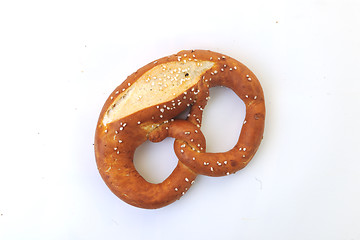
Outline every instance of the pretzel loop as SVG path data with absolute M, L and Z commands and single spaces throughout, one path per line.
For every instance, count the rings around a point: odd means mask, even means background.
M 208 153 L 188 147 L 181 151 L 179 143 L 175 142 L 175 152 L 178 158 L 188 167 L 199 174 L 210 176 L 224 176 L 235 172 L 245 167 L 250 161 L 256 152 L 262 140 L 265 116 L 265 111 L 264 96 L 259 83 L 255 75 L 243 65 L 238 63 L 235 70 L 243 71 L 241 75 L 227 76 L 226 79 L 215 77 L 209 77 L 210 83 L 201 86 L 203 94 L 199 94 L 198 101 L 192 107 L 189 116 L 187 120 L 200 127 L 195 133 L 201 133 L 200 128 L 202 118 L 202 114 L 207 102 L 208 95 L 210 87 L 219 86 L 224 86 L 233 90 L 239 98 L 243 100 L 246 106 L 246 115 L 239 138 L 235 146 L 226 152 L 216 153 Z M 251 85 L 255 87 L 250 88 L 240 84 L 242 80 L 245 84 Z

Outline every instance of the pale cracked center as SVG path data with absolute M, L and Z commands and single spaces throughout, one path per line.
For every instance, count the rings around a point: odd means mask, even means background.
M 201 76 L 215 64 L 209 61 L 174 61 L 156 66 L 145 73 L 132 85 L 118 96 L 107 110 L 103 119 L 103 123 L 104 125 L 129 115 L 146 108 L 157 105 L 161 103 L 169 101 L 184 93 L 188 89 L 193 86 L 199 81 Z

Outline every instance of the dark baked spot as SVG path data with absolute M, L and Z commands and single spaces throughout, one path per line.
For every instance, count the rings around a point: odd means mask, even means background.
M 260 113 L 256 113 L 254 116 L 255 120 L 257 120 L 261 118 L 262 116 L 262 114 Z
M 185 73 L 185 77 L 188 77 L 189 75 L 189 73 Z
M 237 164 L 237 162 L 233 160 L 231 160 L 230 163 L 232 167 L 235 167 Z

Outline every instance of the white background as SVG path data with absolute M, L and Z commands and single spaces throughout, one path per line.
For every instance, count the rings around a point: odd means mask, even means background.
M 360 148 L 359 144 L 360 94 L 360 2 L 355 0 L 327 0 L 181 1 L 35 1 L 1 1 L 0 6 L 0 150 L 0 239 L 278 239 L 337 239 L 351 240 L 360 239 Z M 139 209 L 126 204 L 114 196 L 104 184 L 96 169 L 93 148 L 94 131 L 100 110 L 110 92 L 130 74 L 149 62 L 183 49 L 208 49 L 229 55 L 244 63 L 259 77 L 265 93 L 267 112 L 264 140 L 258 152 L 248 166 L 237 174 L 221 178 L 199 177 L 187 194 L 178 201 L 164 208 L 156 210 Z M 205 134 L 210 151 L 223 151 L 231 148 L 236 142 L 244 115 L 244 105 L 229 89 L 222 88 L 211 90 L 212 99 L 206 109 L 202 130 Z M 170 173 L 177 161 L 172 149 L 172 139 L 157 144 L 146 143 L 137 150 L 135 161 L 142 174 L 152 181 L 161 181 Z

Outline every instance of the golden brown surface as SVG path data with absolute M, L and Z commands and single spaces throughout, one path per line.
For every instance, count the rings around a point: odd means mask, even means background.
M 245 66 L 236 60 L 218 53 L 202 50 L 188 50 L 166 57 L 150 63 L 128 77 L 121 85 L 116 88 L 106 101 L 100 114 L 95 137 L 95 154 L 99 172 L 110 190 L 124 201 L 134 206 L 144 208 L 158 208 L 168 205 L 181 197 L 190 188 L 198 174 L 213 176 L 222 176 L 234 173 L 247 165 L 257 151 L 263 136 L 265 113 L 264 95 L 260 83 L 254 74 Z M 246 106 L 246 117 L 237 143 L 233 149 L 223 153 L 206 153 L 206 141 L 200 130 L 202 118 L 202 112 L 206 105 L 209 94 L 209 87 L 224 86 L 231 88 L 244 102 Z M 146 181 L 136 170 L 133 163 L 134 152 L 137 147 L 147 140 L 155 142 L 161 141 L 167 137 L 172 137 L 176 139 L 174 146 L 175 152 L 179 160 L 178 165 L 167 179 L 158 184 L 153 184 Z M 192 107 L 187 120 L 174 120 L 173 118 L 186 109 L 188 105 Z

